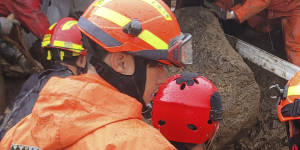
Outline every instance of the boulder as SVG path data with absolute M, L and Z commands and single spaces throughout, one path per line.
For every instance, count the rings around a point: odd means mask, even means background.
M 176 10 L 176 14 L 180 25 L 183 32 L 190 32 L 193 36 L 194 64 L 186 67 L 183 69 L 177 69 L 171 66 L 168 70 L 169 74 L 180 73 L 184 71 L 188 71 L 197 72 L 211 80 L 219 90 L 222 96 L 223 101 L 223 105 L 225 109 L 225 115 L 216 139 L 214 143 L 213 149 L 222 149 L 227 145 L 236 141 L 240 138 L 241 133 L 250 128 L 256 124 L 259 111 L 260 90 L 258 85 L 255 80 L 253 72 L 250 69 L 245 63 L 241 57 L 231 46 L 226 38 L 218 20 L 213 14 L 202 7 L 188 7 Z

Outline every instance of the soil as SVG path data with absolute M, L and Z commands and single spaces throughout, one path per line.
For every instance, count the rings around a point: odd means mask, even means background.
M 285 124 L 279 121 L 277 115 L 277 104 L 278 100 L 270 98 L 270 92 L 269 88 L 271 85 L 278 84 L 283 88 L 287 81 L 275 75 L 270 72 L 263 69 L 247 60 L 245 61 L 254 73 L 256 80 L 260 87 L 261 95 L 260 101 L 260 105 L 259 109 L 260 111 L 256 125 L 243 134 L 240 139 L 233 144 L 229 146 L 231 149 L 240 150 L 244 150 L 248 149 L 255 150 L 261 149 L 265 150 L 269 149 L 280 150 L 289 149 L 288 147 L 286 135 Z M 268 33 L 263 33 L 257 32 L 245 24 L 237 24 L 233 22 L 228 22 L 222 25 L 226 33 L 237 36 L 239 38 L 265 50 L 281 58 L 286 60 L 286 55 L 284 49 L 284 41 L 282 37 L 282 31 L 279 29 L 277 29 Z M 234 26 L 240 30 L 233 31 L 227 26 Z

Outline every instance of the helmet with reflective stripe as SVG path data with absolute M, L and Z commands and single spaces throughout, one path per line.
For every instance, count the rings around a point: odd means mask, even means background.
M 78 23 L 75 19 L 67 17 L 60 20 L 56 23 L 49 27 L 49 29 L 44 36 L 42 43 L 42 47 L 45 48 L 56 48 L 68 51 L 73 53 L 73 56 L 84 55 L 86 55 L 86 50 L 83 48 L 81 39 L 82 39 L 81 33 L 77 26 L 75 25 Z
M 279 102 L 277 108 L 278 116 L 280 121 L 286 121 L 300 119 L 300 72 L 298 72 L 289 80 L 284 89 L 282 98 Z
M 187 33 L 181 33 L 181 31 L 177 21 L 174 15 L 165 3 L 160 0 L 95 0 L 84 13 L 79 20 L 78 26 L 83 33 L 84 34 L 95 42 L 109 52 L 127 52 L 131 54 L 162 62 L 168 64 L 173 64 L 179 66 L 192 63 L 192 56 L 191 35 Z
M 153 107 L 152 122 L 154 127 L 160 130 L 161 133 L 170 141 L 185 143 L 201 144 L 212 139 L 217 131 L 220 122 L 223 118 L 223 109 L 220 94 L 214 84 L 204 77 L 194 73 L 186 72 L 181 75 L 176 75 L 168 79 L 167 83 L 161 86 L 153 102 Z

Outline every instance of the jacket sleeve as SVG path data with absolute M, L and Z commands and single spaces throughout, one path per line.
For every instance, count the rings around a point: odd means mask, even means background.
M 16 19 L 20 21 L 27 29 L 40 39 L 42 39 L 42 38 L 44 34 L 47 30 L 49 26 L 49 22 L 46 16 L 42 11 L 41 8 L 41 4 L 40 0 L 6 0 L 6 4 L 9 11 L 15 15 Z
M 236 16 L 240 23 L 241 23 L 253 16 L 257 14 L 269 6 L 271 2 L 271 0 L 247 0 L 241 5 L 237 5 L 232 8 Z

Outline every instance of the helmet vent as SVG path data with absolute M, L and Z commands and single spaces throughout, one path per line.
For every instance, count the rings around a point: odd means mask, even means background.
M 159 120 L 158 125 L 161 126 L 165 125 L 167 123 L 163 120 Z
M 199 83 L 197 79 L 193 79 L 196 84 L 200 84 Z
M 212 124 L 212 120 L 208 120 L 208 124 Z
M 197 128 L 196 126 L 192 124 L 188 124 L 187 126 L 189 129 L 194 131 L 198 129 Z
M 185 89 L 186 85 L 185 84 L 181 84 L 180 89 L 183 90 Z

